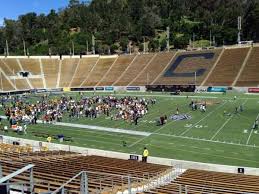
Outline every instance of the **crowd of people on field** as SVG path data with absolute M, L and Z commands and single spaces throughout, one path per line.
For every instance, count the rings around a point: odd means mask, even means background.
M 138 124 L 138 119 L 143 117 L 149 110 L 148 106 L 156 103 L 156 99 L 149 99 L 134 97 L 118 97 L 110 95 L 111 96 L 103 96 L 83 97 L 82 95 L 80 99 L 76 99 L 70 96 L 63 96 L 59 98 L 51 98 L 51 99 L 46 96 L 44 96 L 39 100 L 33 103 L 31 102 L 27 102 L 19 97 L 11 99 L 11 104 L 6 103 L 2 101 L 2 105 L 4 108 L 6 116 L 11 125 L 19 123 L 33 124 L 37 124 L 37 120 L 41 119 L 43 123 L 61 122 L 64 116 L 67 115 L 69 119 L 78 118 L 88 118 L 93 119 L 98 118 L 101 114 L 111 118 L 111 120 L 124 120 L 133 123 Z
M 189 106 L 192 110 L 193 111 L 199 110 L 197 109 L 199 108 L 201 112 L 206 112 L 206 109 L 207 105 L 205 100 L 203 103 L 200 103 L 196 101 L 192 100 L 190 104 L 189 105 Z

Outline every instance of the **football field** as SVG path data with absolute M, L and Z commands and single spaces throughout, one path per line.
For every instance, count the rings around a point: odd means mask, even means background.
M 197 94 L 182 94 L 179 96 L 172 96 L 168 94 L 154 93 L 118 93 L 111 95 L 124 96 L 136 96 L 148 99 L 152 98 L 156 99 L 156 105 L 149 105 L 149 113 L 139 120 L 139 124 L 135 125 L 122 120 L 113 120 L 109 117 L 102 115 L 95 119 L 81 118 L 69 118 L 67 114 L 63 117 L 62 124 L 46 124 L 28 125 L 27 135 L 19 135 L 14 132 L 1 132 L 3 135 L 16 136 L 24 138 L 46 141 L 46 135 L 56 136 L 63 133 L 65 137 L 69 137 L 69 141 L 65 141 L 64 144 L 115 151 L 136 154 L 141 154 L 144 146 L 148 148 L 151 156 L 155 156 L 176 159 L 210 163 L 243 166 L 259 167 L 259 131 L 253 128 L 254 121 L 259 117 L 259 96 L 234 93 L 220 94 L 209 94 L 205 93 Z M 203 104 L 206 100 L 207 108 L 206 113 L 199 110 L 193 111 L 189 105 L 192 100 Z M 178 106 L 179 112 L 179 116 L 189 116 L 189 119 L 177 120 L 172 120 L 171 116 L 175 114 Z M 164 126 L 157 126 L 157 121 L 162 115 L 167 115 L 168 121 Z M 32 94 L 26 99 L 31 102 L 38 100 L 40 98 Z M 101 95 L 110 95 L 106 93 L 85 93 L 84 96 Z M 74 98 L 79 98 L 78 93 L 64 93 Z M 52 98 L 59 98 L 62 94 L 49 96 Z M 238 110 L 241 104 L 243 107 L 243 111 Z M 54 143 L 59 143 L 55 139 Z M 235 111 L 237 106 L 238 112 Z

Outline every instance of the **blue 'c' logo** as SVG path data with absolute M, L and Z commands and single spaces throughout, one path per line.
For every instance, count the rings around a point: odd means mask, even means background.
M 190 54 L 185 54 L 177 57 L 177 59 L 171 65 L 169 69 L 164 73 L 164 77 L 190 77 L 194 76 L 195 72 L 191 72 L 177 73 L 174 72 L 176 68 L 180 65 L 181 65 L 182 61 L 187 58 L 198 58 L 211 59 L 213 58 L 215 54 L 211 52 L 212 53 L 208 53 Z M 201 68 L 196 70 L 196 76 L 202 76 L 206 70 L 207 69 Z

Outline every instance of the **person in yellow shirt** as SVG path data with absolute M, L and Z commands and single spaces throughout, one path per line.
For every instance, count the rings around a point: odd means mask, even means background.
M 147 158 L 149 154 L 149 152 L 145 146 L 144 149 L 142 157 L 142 162 L 146 162 L 145 163 L 147 162 Z
M 52 138 L 53 137 L 49 136 L 47 138 L 48 143 L 51 143 Z

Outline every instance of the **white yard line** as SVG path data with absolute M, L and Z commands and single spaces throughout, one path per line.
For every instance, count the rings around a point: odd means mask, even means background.
M 250 145 L 242 144 L 231 142 L 219 141 L 206 139 L 191 137 L 185 136 L 181 136 L 170 134 L 154 133 L 151 134 L 154 135 L 163 136 L 170 137 L 181 138 L 183 139 L 194 140 L 207 142 L 216 143 L 231 145 L 246 147 L 248 147 L 259 148 L 259 146 L 254 145 Z
M 53 123 L 53 125 L 60 126 L 64 126 L 68 127 L 79 128 L 91 130 L 102 131 L 118 133 L 128 134 L 133 135 L 145 136 L 149 136 L 152 134 L 148 132 L 137 131 L 124 129 L 114 128 L 101 127 L 99 126 L 90 125 L 76 124 L 72 123 L 56 122 L 57 123 Z M 4 119 L 8 118 L 5 116 L 0 116 L 0 118 Z M 39 123 L 43 123 L 42 120 L 38 120 Z
M 246 145 L 248 145 L 251 137 L 254 130 L 255 129 L 252 129 L 247 140 Z
M 229 117 L 217 131 L 211 138 L 210 140 L 213 140 L 217 135 L 225 126 L 232 118 L 233 116 L 232 114 L 231 117 Z
M 228 156 L 221 155 L 223 154 L 218 155 L 214 153 L 212 154 L 201 152 L 200 150 L 196 151 L 192 151 L 188 149 L 182 149 L 178 148 L 174 149 L 171 149 L 170 146 L 166 147 L 163 145 L 164 146 L 156 145 L 152 145 L 153 147 L 162 148 L 160 149 L 175 150 L 179 150 L 183 152 L 187 152 L 204 155 L 224 158 L 233 159 L 243 161 L 254 162 L 258 163 L 258 161 L 256 160 L 249 160 L 241 158 L 237 158 Z
M 129 147 L 132 147 L 142 141 L 147 138 L 147 137 L 148 136 L 144 137 L 129 145 Z
M 165 127 L 166 127 L 170 124 L 174 123 L 176 120 L 175 120 L 171 122 L 166 125 L 166 124 L 153 132 L 152 134 L 159 132 L 159 131 Z M 189 112 L 186 113 L 188 114 L 193 111 L 189 111 Z
M 213 113 L 223 106 L 227 103 L 227 101 L 225 102 L 216 108 L 214 108 L 216 109 L 212 111 L 205 116 L 200 120 L 194 124 L 182 133 L 179 135 L 182 136 L 184 135 L 188 132 L 195 126 L 208 117 Z
M 164 125 L 153 132 L 152 131 L 151 135 L 154 134 L 160 134 L 158 132 L 165 127 L 168 127 L 168 125 L 174 123 L 176 120 L 173 121 Z M 130 145 L 128 146 L 131 147 L 142 141 L 148 137 L 150 136 L 145 136 L 147 137 L 144 137 L 138 140 Z M 190 110 L 187 114 L 191 112 Z
M 219 97 L 217 96 L 194 96 L 178 95 L 169 95 L 171 94 L 163 95 L 155 94 L 155 92 L 149 95 L 143 94 L 135 94 L 137 93 L 130 94 L 132 92 L 127 92 L 126 94 L 120 93 L 113 94 L 111 95 L 118 96 L 129 96 L 129 94 L 135 96 L 146 97 L 156 97 L 173 98 L 192 98 L 213 99 L 229 100 L 233 100 L 233 97 L 226 97 L 220 96 L 223 94 L 219 94 Z M 258 100 L 258 98 L 252 97 L 247 98 L 243 97 L 239 97 L 238 99 L 243 100 L 249 99 L 252 100 Z M 259 95 L 259 94 L 252 94 L 252 93 L 249 95 Z M 72 93 L 76 93 L 74 92 L 70 92 L 70 94 Z M 204 94 L 208 94 L 210 93 L 206 93 Z M 103 93 L 105 92 L 100 92 Z M 156 93 L 158 93 L 157 91 Z
M 91 130 L 104 131 L 110 132 L 121 133 L 133 135 L 148 136 L 152 135 L 150 134 L 152 133 L 137 131 L 129 130 L 125 129 L 113 128 L 103 127 L 91 125 L 85 125 L 79 124 L 67 123 L 58 122 L 53 124 L 53 125 L 62 126 L 63 126 L 79 128 L 87 129 Z
M 179 96 L 175 95 L 163 95 L 155 94 L 149 95 L 141 94 L 143 95 L 139 94 L 133 94 L 133 96 L 148 97 L 159 97 L 174 98 L 187 98 L 187 97 L 185 94 L 184 96 L 180 95 Z M 218 97 L 212 96 L 188 96 L 188 98 L 201 98 L 214 99 L 218 99 Z M 115 95 L 120 96 L 129 96 L 128 92 L 127 94 L 113 94 L 113 95 L 117 96 Z M 232 98 L 226 98 L 229 99 L 234 99 Z
M 147 114 L 145 119 L 141 118 L 144 120 L 150 117 L 151 117 L 150 119 L 152 120 L 153 119 L 153 115 L 152 118 L 151 115 L 152 115 L 156 114 L 160 112 L 160 110 L 158 110 L 152 113 Z M 147 123 L 140 123 L 139 125 L 131 129 L 135 129 L 138 128 L 138 127 L 143 125 Z M 164 112 L 165 115 L 173 111 L 171 110 L 167 110 L 169 111 Z M 167 101 L 164 99 L 162 100 L 158 103 L 165 102 Z
M 233 115 L 230 115 L 232 116 L 228 118 L 227 121 L 226 120 L 223 124 L 211 138 L 210 140 L 213 140 L 217 135 L 225 126 L 233 117 Z M 244 103 L 241 105 L 245 105 L 248 100 L 247 98 Z
M 246 145 L 248 145 L 251 137 L 253 133 L 254 129 L 252 127 L 252 129 L 247 140 Z M 256 118 L 257 120 L 259 117 L 259 112 Z

